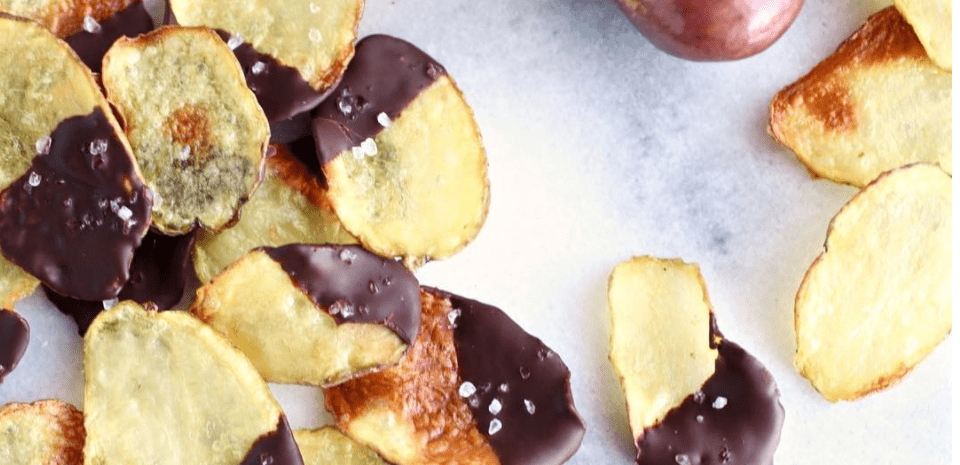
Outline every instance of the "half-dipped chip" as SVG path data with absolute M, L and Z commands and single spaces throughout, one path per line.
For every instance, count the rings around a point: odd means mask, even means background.
M 70 404 L 57 400 L 43 400 L 30 404 L 15 403 L 4 405 L 0 410 L 0 463 L 11 465 L 79 465 L 83 462 L 83 450 L 85 435 L 83 414 Z
M 258 0 L 228 7 L 215 0 L 169 0 L 170 14 L 178 24 L 193 26 L 205 26 L 216 29 L 234 52 L 241 64 L 248 84 L 255 93 L 271 124 L 285 120 L 315 107 L 341 76 L 344 68 L 353 54 L 357 27 L 363 8 L 363 0 L 298 0 L 292 1 Z
M 949 173 L 952 169 L 952 94 L 951 73 L 937 66 L 928 56 L 913 30 L 893 6 L 872 15 L 864 26 L 808 74 L 779 92 L 771 102 L 769 130 L 775 139 L 791 149 L 799 159 L 814 175 L 857 186 L 864 186 L 883 172 L 914 162 L 925 161 L 938 164 Z
M 284 414 L 266 384 L 243 354 L 210 328 L 184 312 L 156 312 L 125 300 L 96 318 L 84 339 L 84 395 L 86 439 L 84 463 L 90 465 L 145 463 L 162 464 L 303 464 Z
M 797 339 L 796 367 L 826 399 L 831 401 L 855 399 L 891 385 L 899 380 L 936 347 L 952 328 L 952 291 L 951 282 L 952 218 L 951 177 L 935 166 L 918 164 L 891 171 L 878 178 L 844 206 L 831 222 L 823 252 L 808 269 L 798 291 L 795 304 L 795 327 Z
M 131 157 L 128 143 L 90 71 L 64 43 L 32 21 L 0 15 L 0 115 L 0 250 L 6 258 L 63 295 L 86 300 L 103 300 L 115 297 L 126 280 L 133 252 L 147 231 L 151 204 L 136 164 Z
M 310 245 L 294 244 L 275 248 L 264 248 L 251 251 L 199 290 L 191 312 L 220 332 L 245 353 L 267 381 L 327 386 L 396 363 L 419 332 L 421 307 L 418 282 L 411 272 L 398 262 L 374 255 L 357 246 Z
M 417 464 L 561 464 L 579 449 L 585 426 L 575 409 L 570 388 L 570 373 L 558 355 L 533 336 L 525 332 L 502 311 L 494 307 L 434 289 L 422 288 L 423 326 L 417 341 L 397 366 L 352 380 L 324 391 L 327 407 L 335 415 L 337 426 L 358 441 L 371 447 L 390 462 L 402 465 Z
M 18 314 L 12 311 L 0 308 L 0 383 L 2 383 L 5 377 L 16 368 L 26 349 L 29 342 L 30 328 L 26 320 Z
M 229 228 L 217 233 L 199 230 L 193 253 L 195 271 L 201 283 L 205 283 L 252 249 L 262 246 L 274 247 L 294 243 L 329 244 L 351 244 L 357 241 L 344 230 L 326 197 L 325 191 L 316 178 L 306 167 L 295 159 L 285 145 L 271 144 L 273 150 L 268 155 L 263 181 L 244 206 L 239 220 Z
M 616 266 L 610 276 L 608 294 L 611 328 L 610 359 L 624 390 L 631 429 L 636 440 L 638 464 L 732 463 L 766 465 L 771 463 L 785 415 L 776 385 L 771 375 L 757 360 L 737 345 L 722 338 L 716 327 L 704 282 L 696 265 L 649 257 L 635 257 Z
M 371 449 L 362 445 L 351 439 L 332 426 L 311 430 L 294 430 L 294 437 L 301 451 L 305 465 L 389 465 Z
M 190 232 L 196 224 L 214 231 L 222 230 L 237 216 L 239 209 L 259 182 L 269 137 L 269 129 L 262 111 L 244 81 L 240 68 L 228 47 L 211 31 L 205 28 L 165 27 L 146 35 L 117 41 L 104 58 L 103 82 L 110 99 L 117 107 L 145 180 L 154 193 L 153 226 L 164 233 L 174 235 Z
M 373 35 L 360 41 L 354 58 L 337 88 L 315 111 L 313 130 L 323 171 L 329 187 L 329 197 L 344 227 L 368 249 L 383 256 L 400 257 L 411 266 L 453 255 L 475 238 L 485 220 L 489 201 L 486 157 L 472 112 L 452 79 L 441 65 L 413 45 L 391 36 Z
M 29 1 L 15 0 L 0 0 L 0 11 L 34 20 L 68 43 L 84 63 L 94 72 L 99 73 L 103 56 L 112 44 L 120 37 L 133 37 L 154 29 L 154 22 L 141 0 L 33 0 Z
M 894 4 L 906 20 L 910 23 L 931 59 L 940 66 L 947 70 L 952 70 L 952 0 L 895 0 Z

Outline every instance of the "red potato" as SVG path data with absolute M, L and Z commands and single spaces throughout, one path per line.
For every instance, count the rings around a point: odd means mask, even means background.
M 781 36 L 796 18 L 803 4 L 802 0 L 617 0 L 618 5 L 635 26 L 657 47 L 677 57 L 697 61 L 715 61 L 734 60 L 750 56 L 763 51 Z

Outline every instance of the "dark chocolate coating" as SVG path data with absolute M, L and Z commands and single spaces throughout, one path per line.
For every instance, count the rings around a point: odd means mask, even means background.
M 395 332 L 402 341 L 409 345 L 420 331 L 421 303 L 418 281 L 410 271 L 397 261 L 379 257 L 357 246 L 292 244 L 274 248 L 265 247 L 261 249 L 280 265 L 291 278 L 294 284 L 313 300 L 319 307 L 333 316 L 338 325 L 345 323 L 374 323 L 386 326 Z M 343 308 L 349 308 L 348 314 L 344 316 Z
M 474 384 L 477 390 L 475 394 L 465 399 L 472 412 L 479 431 L 485 436 L 503 465 L 560 464 L 569 459 L 579 448 L 586 429 L 575 408 L 570 388 L 570 372 L 559 356 L 535 337 L 527 333 L 498 308 L 458 296 L 439 291 L 440 295 L 447 295 L 455 312 L 460 312 L 454 319 L 454 339 L 460 380 Z M 490 405 L 496 399 L 500 404 L 500 411 L 492 414 Z M 500 421 L 500 429 L 490 434 L 493 420 Z
M 190 262 L 190 254 L 195 238 L 195 233 L 179 236 L 168 236 L 151 229 L 135 252 L 130 271 L 130 278 L 117 296 L 118 300 L 132 300 L 142 304 L 153 302 L 159 310 L 167 310 L 175 306 L 182 298 L 188 274 L 193 271 Z M 84 336 L 94 318 L 104 309 L 102 301 L 84 301 L 62 296 L 43 285 L 46 296 L 61 312 L 70 316 L 77 322 L 79 335 Z
M 145 8 L 142 1 L 136 1 L 123 10 L 100 22 L 101 29 L 97 32 L 93 33 L 83 30 L 66 38 L 67 43 L 78 55 L 83 62 L 95 73 L 101 73 L 102 60 L 106 52 L 119 37 L 134 37 L 153 30 L 155 26 L 154 21 Z
M 29 340 L 30 331 L 28 322 L 18 314 L 12 311 L 0 309 L 0 383 L 2 383 L 5 377 L 15 369 L 26 350 Z
M 376 117 L 383 112 L 393 121 L 425 89 L 447 72 L 438 62 L 412 44 L 397 38 L 385 35 L 370 35 L 357 43 L 354 56 L 337 87 L 332 92 L 314 111 L 313 132 L 317 145 L 317 155 L 323 165 L 344 151 L 358 145 L 364 140 L 375 136 L 384 129 Z
M 779 392 L 772 376 L 756 359 L 734 343 L 726 340 L 719 343 L 715 372 L 705 383 L 700 391 L 687 397 L 679 406 L 669 411 L 661 423 L 644 431 L 636 443 L 638 451 L 636 460 L 637 464 L 650 465 L 685 463 L 692 465 L 722 464 L 767 465 L 772 464 L 784 418 L 784 410 L 779 401 Z
M 57 293 L 77 299 L 95 301 L 115 298 L 128 278 L 131 260 L 149 225 L 151 204 L 130 154 L 126 152 L 102 110 L 98 107 L 91 115 L 67 118 L 54 129 L 49 153 L 35 156 L 30 169 L 0 193 L 0 250 L 9 260 L 35 276 Z M 96 140 L 107 141 L 103 153 L 91 155 L 91 143 Z
M 285 415 L 281 414 L 276 430 L 258 438 L 242 461 L 239 465 L 303 465 L 303 460 L 287 421 Z
M 254 93 L 270 124 L 278 123 L 291 119 L 293 116 L 313 109 L 327 95 L 312 88 L 296 68 L 284 65 L 272 56 L 256 51 L 251 44 L 244 42 L 232 50 L 242 68 L 248 86 Z M 231 34 L 222 30 L 216 30 L 224 42 L 228 42 Z M 253 69 L 257 63 L 263 63 L 262 69 Z
M 324 188 L 328 187 L 327 181 L 318 160 L 316 156 L 316 145 L 311 134 L 307 136 L 290 142 L 287 146 L 291 154 L 308 168 L 310 172 L 316 176 L 320 185 Z

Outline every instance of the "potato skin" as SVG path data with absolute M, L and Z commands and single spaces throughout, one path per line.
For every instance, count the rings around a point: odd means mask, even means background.
M 803 4 L 802 0 L 617 0 L 617 4 L 644 36 L 659 48 L 677 57 L 695 61 L 723 61 L 744 58 L 763 51 L 782 35 L 795 19 Z

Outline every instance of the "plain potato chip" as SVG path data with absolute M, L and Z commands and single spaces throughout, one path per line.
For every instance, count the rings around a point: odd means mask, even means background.
M 38 279 L 28 273 L 18 266 L 11 262 L 0 256 L 0 308 L 13 308 L 19 301 L 33 293 L 40 283 Z
M 185 312 L 146 310 L 131 301 L 123 301 L 97 316 L 84 338 L 84 394 L 86 438 L 84 463 L 90 465 L 146 463 L 159 464 L 180 464 L 191 463 L 236 465 L 249 456 L 262 454 L 276 463 L 302 463 L 283 413 L 263 380 L 246 357 L 213 330 Z
M 894 384 L 925 357 L 951 331 L 952 178 L 938 168 L 927 164 L 916 164 L 886 173 L 869 185 L 842 208 L 830 223 L 824 252 L 814 261 L 800 285 L 795 304 L 795 327 L 797 339 L 796 367 L 826 399 L 831 401 L 855 399 Z
M 946 70 L 952 70 L 952 0 L 895 0 L 894 4 L 906 20 L 910 23 L 931 59 Z
M 0 408 L 0 463 L 7 465 L 80 465 L 83 461 L 83 450 L 85 435 L 83 414 L 70 404 L 57 400 L 43 400 L 31 404 L 11 403 Z
M 305 465 L 389 465 L 372 450 L 354 441 L 333 427 L 328 426 L 313 430 L 295 430 L 294 436 L 302 454 Z
M 121 116 L 136 159 L 154 195 L 152 226 L 169 235 L 185 234 L 198 225 L 213 231 L 219 231 L 231 223 L 260 180 L 270 133 L 266 118 L 254 95 L 246 85 L 239 65 L 230 50 L 217 35 L 208 29 L 168 26 L 134 39 L 119 39 L 104 57 L 103 83 L 111 102 L 115 104 Z
M 913 162 L 924 161 L 937 164 L 949 173 L 952 169 L 952 94 L 951 73 L 937 66 L 928 56 L 913 29 L 892 6 L 871 16 L 864 26 L 808 74 L 779 92 L 771 102 L 769 130 L 775 139 L 791 149 L 812 174 L 835 181 L 862 187 L 884 172 Z
M 239 220 L 230 227 L 218 233 L 199 230 L 193 253 L 195 271 L 201 283 L 206 283 L 243 255 L 256 247 L 269 246 L 274 247 L 293 243 L 328 244 L 353 244 L 357 241 L 343 228 L 326 197 L 325 189 L 319 184 L 317 177 L 295 158 L 285 146 L 275 143 L 273 152 L 268 154 L 263 181 L 244 206 Z

